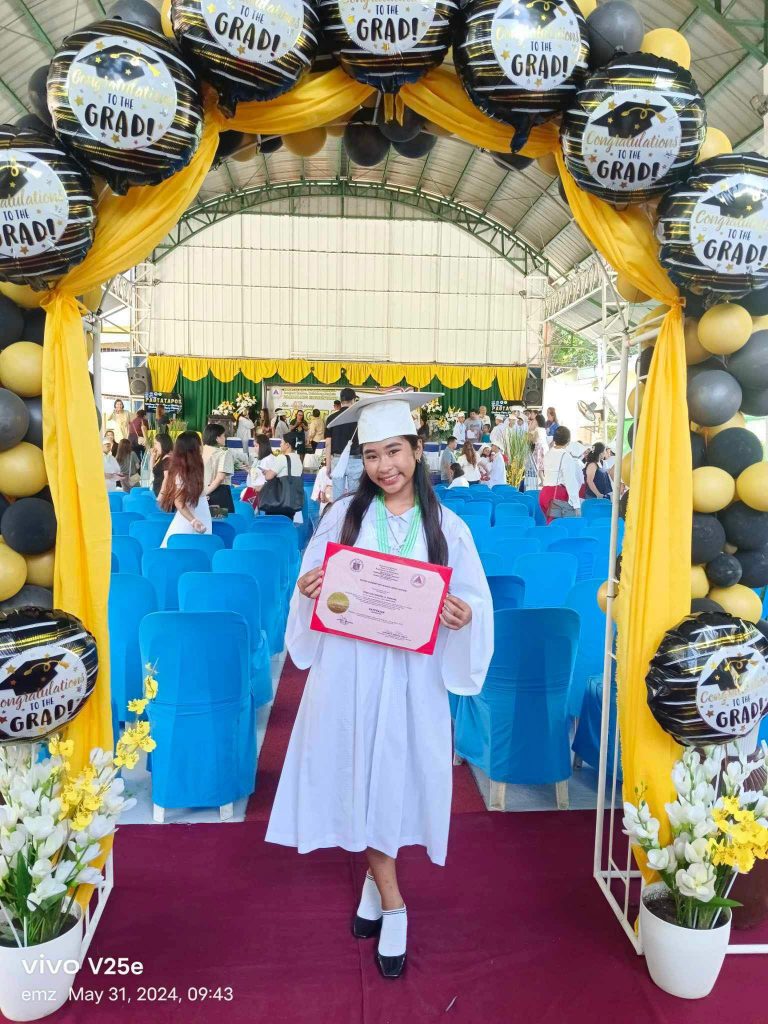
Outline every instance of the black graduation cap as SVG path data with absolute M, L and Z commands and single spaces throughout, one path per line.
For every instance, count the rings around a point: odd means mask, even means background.
M 28 179 L 25 172 L 29 165 L 20 164 L 18 161 L 13 160 L 8 162 L 0 162 L 0 199 L 7 199 L 19 194 L 27 183 Z
M 702 682 L 702 686 L 717 686 L 721 692 L 740 689 L 739 679 L 747 670 L 751 661 L 747 656 L 739 658 L 724 658 L 713 672 Z
M 704 201 L 704 205 L 711 205 L 719 207 L 721 215 L 736 219 L 744 219 L 761 210 L 765 202 L 765 193 L 759 192 L 746 188 L 728 189 Z
M 531 12 L 532 20 L 540 27 L 548 25 L 554 20 L 557 15 L 560 8 L 559 0 L 527 0 L 524 7 Z
M 609 137 L 629 139 L 645 132 L 657 121 L 663 123 L 665 119 L 662 114 L 666 107 L 654 104 L 650 100 L 640 104 L 636 101 L 625 101 L 595 120 L 592 124 L 607 128 Z
M 57 669 L 64 659 L 60 657 L 50 657 L 31 660 L 26 662 L 4 680 L 4 686 L 11 686 L 17 695 L 30 695 L 40 690 L 54 678 Z
M 126 48 L 125 46 L 116 44 L 94 52 L 79 61 L 94 68 L 98 77 L 111 80 L 120 79 L 127 81 L 136 80 L 149 74 L 156 77 L 160 74 L 157 68 L 160 59 L 153 59 Z

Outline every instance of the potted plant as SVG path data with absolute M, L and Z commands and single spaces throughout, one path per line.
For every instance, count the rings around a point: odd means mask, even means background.
M 84 768 L 76 772 L 70 762 L 75 744 L 54 734 L 46 743 L 8 744 L 0 747 L 0 1012 L 11 1021 L 35 1020 L 53 1013 L 67 1001 L 80 963 L 84 916 L 77 898 L 80 885 L 101 885 L 105 879 L 95 863 L 103 856 L 103 841 L 114 834 L 119 815 L 136 802 L 125 797 L 120 768 L 136 766 L 140 750 L 153 750 L 148 721 L 140 717 L 158 689 L 153 670 L 148 665 L 144 697 L 130 701 L 127 708 L 136 716 L 120 736 L 115 754 L 94 747 Z
M 768 859 L 768 791 L 745 790 L 745 781 L 766 764 L 764 750 L 748 763 L 740 756 L 728 756 L 728 745 L 697 750 L 688 747 L 671 772 L 677 799 L 665 805 L 673 841 L 663 846 L 659 842 L 660 821 L 653 817 L 642 792 L 636 805 L 624 802 L 624 831 L 646 854 L 649 867 L 658 872 L 662 881 L 644 887 L 640 907 L 640 935 L 650 976 L 660 988 L 681 998 L 694 999 L 708 995 L 717 980 L 727 950 L 731 924 L 731 908 L 740 904 L 728 897 L 737 874 L 749 872 L 757 859 Z
M 506 463 L 507 483 L 518 488 L 525 475 L 526 463 L 530 455 L 530 443 L 527 433 L 508 429 L 504 435 L 504 450 L 503 455 Z

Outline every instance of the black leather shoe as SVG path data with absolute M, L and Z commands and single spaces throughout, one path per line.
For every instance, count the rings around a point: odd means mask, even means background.
M 404 969 L 406 961 L 407 953 L 397 956 L 383 956 L 377 952 L 376 959 L 380 972 L 384 978 L 395 979 L 401 976 Z
M 368 939 L 378 936 L 381 930 L 382 924 L 382 918 L 373 921 L 356 915 L 353 919 L 352 924 L 352 930 L 353 936 L 359 939 Z

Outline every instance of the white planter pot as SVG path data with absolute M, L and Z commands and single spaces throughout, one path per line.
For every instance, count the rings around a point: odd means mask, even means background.
M 80 962 L 83 926 L 81 908 L 75 903 L 73 910 L 77 917 L 76 925 L 56 938 L 44 943 L 27 947 L 0 947 L 0 1012 L 10 1021 L 33 1021 L 48 1016 L 63 1006 L 68 1000 Z
M 654 883 L 644 889 L 640 909 L 640 935 L 649 973 L 655 984 L 668 993 L 684 999 L 696 999 L 705 997 L 710 993 L 718 977 L 726 954 L 731 928 L 730 910 L 723 910 L 717 928 L 704 930 L 685 928 L 657 917 L 646 905 L 646 896 L 652 898 L 666 888 L 663 883 Z

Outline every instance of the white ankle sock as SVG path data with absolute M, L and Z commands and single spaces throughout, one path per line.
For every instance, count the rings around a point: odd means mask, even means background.
M 378 951 L 381 956 L 400 956 L 406 952 L 407 930 L 407 914 L 406 907 L 393 910 L 383 910 L 382 928 L 378 944 Z
M 370 874 L 366 874 L 360 902 L 357 912 L 357 916 L 372 921 L 377 921 L 382 915 L 381 897 L 374 878 Z

